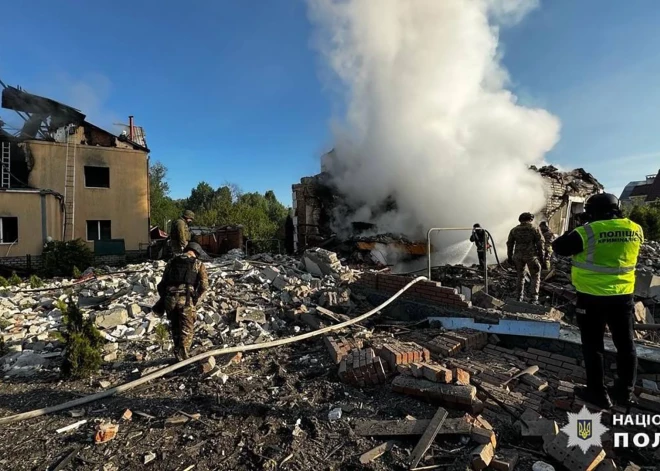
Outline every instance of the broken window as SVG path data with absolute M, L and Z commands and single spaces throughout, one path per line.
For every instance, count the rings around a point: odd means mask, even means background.
M 0 244 L 10 244 L 18 242 L 18 217 L 0 217 Z
M 87 220 L 87 241 L 102 240 L 111 240 L 111 220 Z
M 86 166 L 84 167 L 85 179 L 85 186 L 89 188 L 110 188 L 110 175 L 108 167 Z

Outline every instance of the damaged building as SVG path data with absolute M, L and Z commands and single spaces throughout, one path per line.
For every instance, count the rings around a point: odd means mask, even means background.
M 584 211 L 585 201 L 592 195 L 602 192 L 605 188 L 592 175 L 581 168 L 563 172 L 552 166 L 546 166 L 539 168 L 531 167 L 532 170 L 536 171 L 541 175 L 545 182 L 546 206 L 541 212 L 542 218 L 548 221 L 549 228 L 556 234 L 562 234 L 568 230 L 574 229 L 578 224 L 578 215 Z
M 40 255 L 46 241 L 84 239 L 103 262 L 110 262 L 109 258 L 138 252 L 149 244 L 149 213 L 148 150 L 142 129 L 134 124 L 131 116 L 126 131 L 117 136 L 88 122 L 85 115 L 78 110 L 53 100 L 25 92 L 21 88 L 5 87 L 2 93 L 2 107 L 16 112 L 24 121 L 22 128 L 13 134 L 0 127 L 1 172 L 0 205 L 0 265 L 30 268 L 38 268 Z
M 332 219 L 339 207 L 344 215 L 351 209 L 345 209 L 345 202 L 333 187 L 327 165 L 333 154 L 332 150 L 323 156 L 321 163 L 321 173 L 313 176 L 301 178 L 299 183 L 292 185 L 293 195 L 294 246 L 296 251 L 322 244 L 333 236 Z M 577 225 L 577 215 L 584 211 L 584 203 L 589 196 L 603 191 L 603 186 L 591 174 L 580 168 L 566 172 L 561 171 L 551 165 L 539 168 L 531 167 L 532 171 L 538 172 L 545 182 L 546 205 L 538 216 L 542 220 L 547 220 L 552 231 L 559 235 Z M 377 228 L 371 224 L 355 222 L 352 227 L 354 235 L 358 236 L 362 233 L 377 233 Z M 399 240 L 399 244 L 403 243 L 413 255 L 421 250 L 421 255 L 425 254 L 426 248 L 418 243 Z M 383 210 L 388 211 L 396 202 L 384 202 Z

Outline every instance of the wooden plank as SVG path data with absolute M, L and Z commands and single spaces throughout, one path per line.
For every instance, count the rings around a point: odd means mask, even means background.
M 417 467 L 417 466 L 432 443 L 435 439 L 438 433 L 446 419 L 448 414 L 446 410 L 440 407 L 436 412 L 413 451 L 411 455 L 410 465 L 410 469 Z
M 395 442 L 391 440 L 381 444 L 374 448 L 364 453 L 360 456 L 359 461 L 363 464 L 367 464 L 373 461 L 388 451 L 391 450 Z
M 367 420 L 357 421 L 355 427 L 355 433 L 359 436 L 385 437 L 390 436 L 409 436 L 422 435 L 429 425 L 431 421 L 427 419 L 414 419 L 412 420 Z M 465 418 L 447 418 L 437 435 L 467 435 L 471 434 L 472 426 Z
M 521 371 L 509 379 L 502 383 L 502 386 L 505 386 L 510 382 L 518 378 L 527 374 L 532 375 L 533 375 L 540 370 L 539 369 L 538 365 L 532 365 L 525 369 L 526 370 Z

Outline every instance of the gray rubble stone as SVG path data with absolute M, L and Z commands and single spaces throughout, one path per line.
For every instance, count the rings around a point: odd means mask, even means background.
M 103 351 L 107 354 L 114 352 L 115 352 L 118 350 L 119 346 L 117 343 L 111 343 L 113 342 L 109 343 L 108 343 L 103 346 Z
M 280 274 L 280 272 L 277 268 L 273 267 L 265 267 L 261 272 L 261 276 L 271 282 L 275 280 Z
M 282 290 L 288 286 L 286 279 L 282 276 L 281 275 L 276 277 L 276 278 L 272 280 L 272 286 L 278 290 Z
M 95 322 L 98 327 L 106 329 L 111 329 L 115 327 L 119 326 L 128 322 L 128 311 L 123 308 L 114 308 L 100 313 L 96 315 Z
M 106 354 L 106 355 L 103 356 L 103 361 L 106 362 L 111 362 L 116 360 L 118 355 L 117 356 L 117 351 Z
M 142 309 L 139 304 L 135 303 L 128 305 L 128 313 L 131 317 L 135 318 L 141 315 L 142 311 Z
M 14 367 L 16 368 L 41 366 L 46 365 L 48 361 L 38 354 L 29 352 L 23 352 L 16 360 Z

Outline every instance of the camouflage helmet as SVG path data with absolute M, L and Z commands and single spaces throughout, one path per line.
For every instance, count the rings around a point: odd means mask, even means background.
M 199 244 L 195 242 L 189 242 L 185 248 L 186 253 L 188 251 L 193 251 L 198 256 L 205 254 L 205 252 Z
M 518 221 L 520 222 L 530 222 L 534 220 L 534 216 L 532 213 L 527 212 L 520 214 Z
M 212 259 L 197 242 L 189 242 L 184 251 L 193 251 L 196 255 L 199 260 L 204 261 L 211 261 Z
M 185 210 L 183 213 L 183 217 L 187 219 L 194 219 L 195 216 L 193 211 L 189 210 Z

